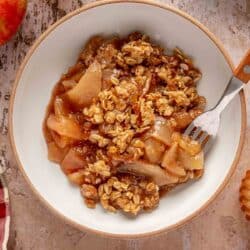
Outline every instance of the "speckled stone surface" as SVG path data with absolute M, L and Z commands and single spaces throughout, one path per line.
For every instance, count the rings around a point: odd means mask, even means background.
M 30 0 L 28 6 L 26 17 L 18 34 L 5 46 L 0 47 L 0 160 L 1 165 L 5 158 L 7 165 L 6 177 L 9 187 L 12 211 L 12 217 L 9 249 L 26 250 L 32 249 L 37 250 L 78 250 L 82 249 L 91 250 L 116 250 L 120 249 L 141 250 L 149 250 L 153 249 L 162 250 L 171 249 L 182 250 L 246 250 L 250 249 L 250 222 L 246 221 L 240 210 L 238 200 L 238 191 L 241 178 L 247 168 L 250 168 L 249 152 L 250 148 L 250 122 L 247 130 L 244 148 L 237 169 L 229 183 L 223 191 L 201 215 L 189 223 L 174 231 L 150 238 L 131 240 L 106 239 L 92 234 L 81 232 L 73 228 L 51 213 L 35 196 L 25 181 L 18 169 L 12 153 L 7 135 L 7 122 L 9 98 L 16 72 L 26 53 L 37 37 L 50 25 L 67 13 L 81 6 L 81 0 Z M 187 12 L 204 24 L 220 39 L 231 56 L 236 65 L 244 53 L 250 46 L 250 0 L 165 0 L 165 2 Z M 250 87 L 246 87 L 246 95 L 249 101 L 250 93 Z M 249 113 L 250 103 L 248 100 L 248 118 L 250 118 Z

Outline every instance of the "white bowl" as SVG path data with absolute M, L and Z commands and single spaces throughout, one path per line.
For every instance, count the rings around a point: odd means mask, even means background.
M 157 42 L 168 48 L 180 47 L 188 54 L 193 56 L 196 65 L 201 69 L 203 76 L 199 86 L 199 92 L 207 98 L 209 108 L 214 106 L 223 92 L 232 74 L 232 63 L 222 47 L 211 33 L 195 20 L 189 16 L 177 10 L 162 4 L 146 1 L 131 2 L 111 1 L 99 2 L 88 5 L 68 15 L 47 30 L 34 45 L 26 57 L 17 76 L 11 102 L 10 123 L 10 132 L 12 144 L 19 166 L 31 187 L 49 208 L 68 222 L 83 230 L 89 230 L 114 237 L 136 237 L 150 235 L 174 228 L 188 221 L 206 207 L 224 187 L 236 166 L 242 146 L 246 119 L 246 113 L 243 93 L 235 98 L 223 113 L 218 138 L 205 162 L 205 175 L 198 181 L 189 183 L 177 188 L 168 195 L 161 199 L 159 207 L 150 213 L 144 213 L 134 219 L 128 218 L 120 213 L 114 214 L 105 212 L 100 206 L 93 210 L 87 208 L 84 204 L 78 188 L 71 186 L 58 166 L 48 161 L 46 144 L 42 132 L 42 125 L 46 108 L 51 95 L 51 91 L 63 72 L 74 63 L 84 43 L 92 36 L 96 34 L 110 35 L 116 33 L 124 35 L 136 30 L 147 33 Z

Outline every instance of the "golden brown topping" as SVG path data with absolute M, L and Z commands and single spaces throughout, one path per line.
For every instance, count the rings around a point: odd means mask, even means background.
M 116 118 L 116 113 L 111 111 L 107 111 L 109 112 L 106 112 L 104 118 L 107 123 L 112 124 L 115 122 Z
M 82 195 L 87 198 L 94 200 L 97 200 L 98 198 L 97 192 L 96 188 L 92 185 L 88 185 L 84 184 L 83 186 L 82 184 L 81 191 Z
M 46 121 L 46 133 L 50 159 L 59 163 L 70 181 L 81 186 L 81 192 L 87 206 L 93 209 L 98 201 L 105 209 L 114 212 L 120 209 L 129 213 L 135 214 L 144 209 L 151 209 L 157 206 L 159 202 L 159 189 L 169 190 L 178 184 L 201 177 L 203 173 L 204 157 L 199 144 L 181 135 L 184 129 L 199 115 L 204 111 L 206 101 L 204 97 L 197 95 L 196 82 L 201 78 L 201 74 L 188 57 L 176 47 L 172 55 L 166 55 L 162 48 L 152 43 L 146 35 L 136 32 L 123 39 L 116 37 L 106 39 L 99 37 L 95 37 L 89 41 L 81 54 L 77 63 L 71 67 L 58 83 Z
M 97 190 L 93 185 L 89 185 L 83 184 L 85 185 L 82 185 L 81 189 L 81 193 L 84 198 L 85 204 L 90 208 L 95 208 L 95 206 L 99 198 L 98 195 Z
M 100 160 L 98 161 L 93 164 L 89 164 L 87 170 L 87 171 L 100 175 L 102 177 L 109 177 L 111 175 L 110 171 L 110 167 L 102 160 Z
M 132 41 L 126 44 L 122 47 L 122 55 L 121 55 L 124 59 L 127 65 L 135 65 L 140 64 L 146 59 L 150 56 L 153 51 L 151 44 L 141 40 L 136 40 L 138 41 Z
M 160 67 L 162 68 L 157 69 L 157 73 L 160 79 L 164 80 L 166 83 L 170 83 L 168 82 L 171 81 L 172 77 L 172 73 L 171 69 L 164 67 Z
M 150 126 L 154 124 L 155 117 L 153 108 L 153 104 L 152 101 L 147 101 L 143 98 L 142 97 L 139 101 L 140 112 L 142 121 L 142 127 L 146 126 Z
M 158 186 L 153 183 L 146 180 L 142 180 L 136 179 L 132 176 L 125 176 L 120 178 L 112 177 L 108 180 L 108 182 L 99 186 L 98 190 L 98 194 L 100 198 L 101 203 L 104 208 L 114 213 L 117 209 L 121 209 L 125 212 L 130 213 L 136 215 L 140 210 L 145 209 L 151 209 L 158 205 L 159 201 L 159 190 Z
M 133 139 L 130 146 L 128 147 L 126 151 L 128 154 L 130 159 L 133 160 L 137 160 L 141 158 L 144 154 L 144 148 L 145 146 L 144 142 L 139 139 Z
M 89 108 L 84 108 L 83 113 L 93 124 L 99 124 L 103 123 L 104 119 L 103 111 L 100 106 L 101 105 L 96 104 L 92 104 Z
M 174 111 L 174 108 L 173 107 L 169 105 L 169 101 L 165 98 L 160 98 L 156 100 L 156 105 L 157 111 L 158 111 L 160 115 L 165 116 L 167 117 L 172 115 Z
M 132 140 L 132 139 L 134 135 L 134 134 L 133 130 L 127 130 L 125 131 L 124 131 L 118 134 L 112 141 L 118 148 L 120 153 L 123 153 L 126 149 Z
M 91 132 L 90 137 L 89 135 L 89 140 L 93 143 L 97 144 L 100 148 L 102 148 L 108 145 L 110 141 L 110 140 L 102 136 L 95 132 Z
M 170 102 L 174 103 L 178 106 L 188 106 L 190 105 L 190 101 L 189 99 L 183 91 L 169 91 L 165 93 L 169 96 L 169 98 Z

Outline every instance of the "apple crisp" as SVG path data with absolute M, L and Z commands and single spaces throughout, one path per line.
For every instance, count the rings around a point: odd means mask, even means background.
M 113 212 L 120 210 L 135 215 L 144 210 L 151 210 L 158 206 L 160 198 L 177 185 L 202 176 L 204 168 L 204 157 L 201 147 L 198 142 L 182 135 L 186 127 L 199 115 L 203 112 L 206 104 L 206 99 L 197 93 L 197 84 L 201 77 L 201 73 L 194 65 L 191 59 L 178 48 L 174 49 L 171 54 L 165 54 L 163 48 L 151 42 L 148 36 L 135 32 L 124 38 L 115 37 L 107 38 L 96 36 L 90 39 L 81 53 L 75 65 L 65 73 L 55 87 L 45 119 L 44 126 L 44 132 L 48 148 L 48 159 L 59 164 L 61 168 L 71 182 L 79 186 L 86 205 L 90 208 L 94 208 L 98 202 L 107 210 Z

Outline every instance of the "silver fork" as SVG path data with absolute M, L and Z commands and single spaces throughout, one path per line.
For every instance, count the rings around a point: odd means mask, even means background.
M 219 128 L 220 120 L 220 116 L 222 112 L 225 108 L 244 86 L 243 83 L 247 83 L 250 79 L 250 48 L 242 60 L 237 68 L 235 69 L 234 74 L 221 98 L 217 104 L 214 108 L 202 114 L 195 119 L 187 128 L 184 133 L 186 135 L 190 137 L 191 139 L 196 140 L 200 143 L 205 153 L 209 150 L 217 134 Z

